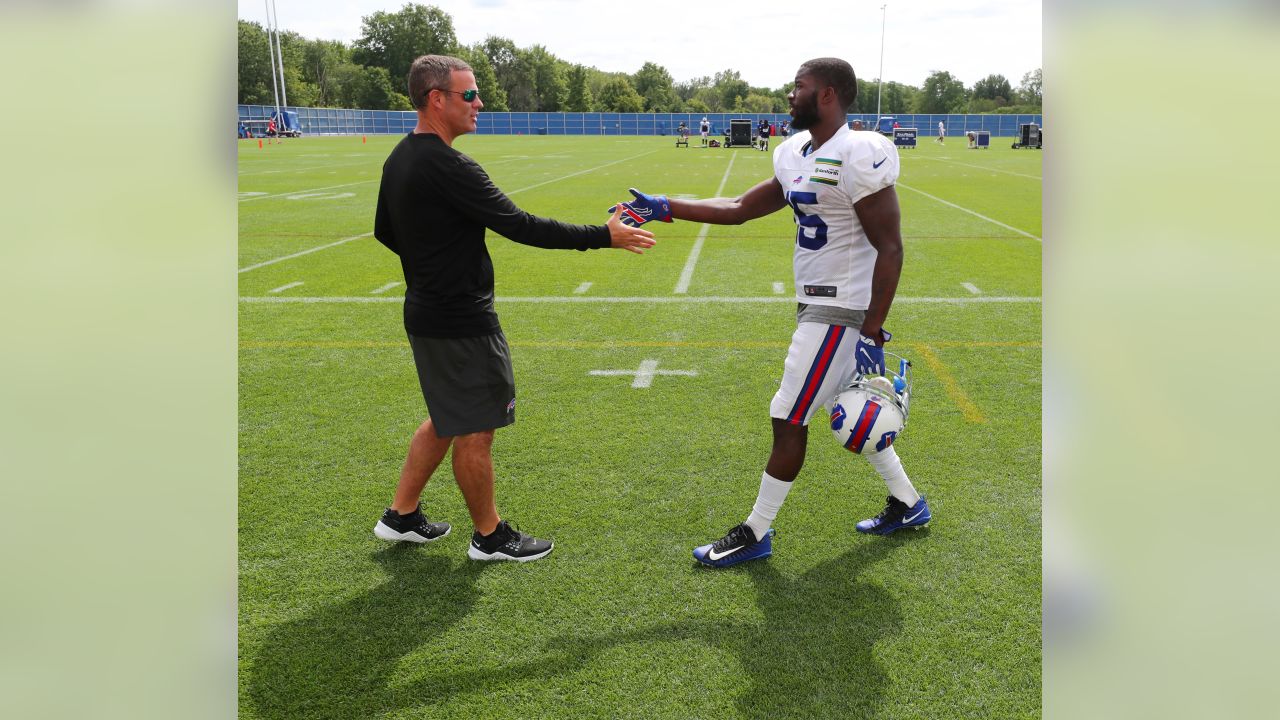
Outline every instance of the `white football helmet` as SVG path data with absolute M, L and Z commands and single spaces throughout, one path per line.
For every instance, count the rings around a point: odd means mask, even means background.
M 892 445 L 904 428 L 908 417 L 911 393 L 910 361 L 886 351 L 886 375 L 855 375 L 851 383 L 834 398 L 829 409 L 832 432 L 843 447 L 855 453 L 874 454 Z M 898 372 L 887 369 L 889 357 L 899 360 Z

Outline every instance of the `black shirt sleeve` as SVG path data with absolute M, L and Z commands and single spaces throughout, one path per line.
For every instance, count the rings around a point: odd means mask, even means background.
M 393 252 L 399 255 L 400 251 L 397 244 L 393 225 L 384 190 L 380 184 L 376 208 L 374 231 L 375 238 Z
M 470 219 L 509 239 L 522 244 L 543 248 L 584 250 L 611 247 L 609 228 L 603 225 L 575 225 L 533 215 L 522 210 L 494 185 L 485 171 L 471 159 L 459 154 L 456 167 L 448 174 L 449 186 L 442 189 L 456 209 Z

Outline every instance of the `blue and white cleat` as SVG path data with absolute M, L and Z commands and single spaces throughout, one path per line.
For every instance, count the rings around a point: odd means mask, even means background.
M 753 530 L 744 523 L 733 528 L 722 538 L 713 543 L 696 547 L 693 551 L 693 557 L 699 562 L 712 567 L 726 567 L 751 560 L 769 557 L 772 553 L 771 539 L 775 532 L 771 527 L 764 537 L 757 541 Z
M 903 528 L 917 528 L 922 527 L 930 521 L 932 516 L 925 497 L 921 496 L 914 506 L 909 507 L 903 502 L 892 496 L 888 496 L 886 506 L 882 512 L 875 517 L 858 522 L 855 529 L 859 532 L 867 534 L 886 535 Z

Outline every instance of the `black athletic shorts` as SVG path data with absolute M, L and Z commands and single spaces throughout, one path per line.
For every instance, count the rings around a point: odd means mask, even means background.
M 492 335 L 469 338 L 430 338 L 408 335 L 423 395 L 437 435 L 448 437 L 504 427 L 515 422 L 515 385 L 509 349 L 504 335 L 500 332 Z

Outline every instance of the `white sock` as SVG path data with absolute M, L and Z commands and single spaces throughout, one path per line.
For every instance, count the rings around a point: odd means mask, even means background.
M 760 489 L 753 510 L 745 523 L 754 531 L 757 540 L 763 539 L 773 522 L 793 484 L 776 479 L 765 472 L 762 476 Z
M 920 496 L 910 481 L 894 448 L 891 446 L 882 451 L 865 456 L 877 472 L 884 480 L 890 494 L 910 507 L 915 505 Z

